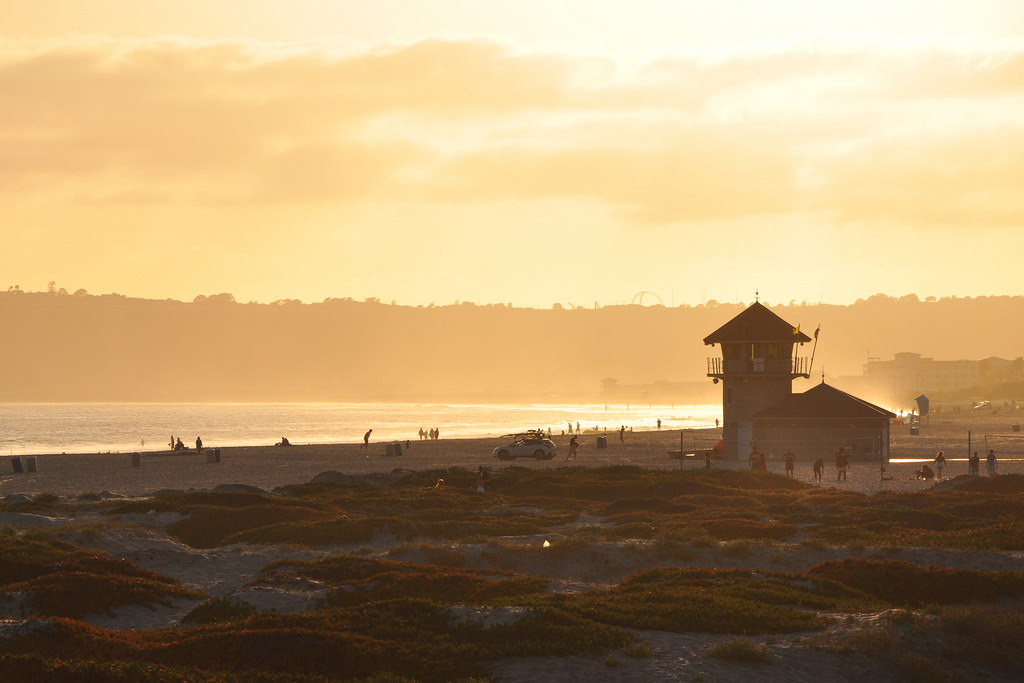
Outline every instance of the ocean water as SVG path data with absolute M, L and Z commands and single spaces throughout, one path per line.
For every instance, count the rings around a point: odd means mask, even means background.
M 713 427 L 716 419 L 721 419 L 721 405 L 632 406 L 618 405 L 346 404 L 342 403 L 222 404 L 0 404 L 0 455 L 153 451 L 166 450 L 172 435 L 193 448 L 198 435 L 207 447 L 269 445 L 286 436 L 293 444 L 359 442 L 367 429 L 373 429 L 373 441 L 418 439 L 418 429 L 439 428 L 441 438 L 493 436 L 539 428 L 559 433 L 571 422 L 585 429 L 654 429 L 659 418 L 664 429 Z

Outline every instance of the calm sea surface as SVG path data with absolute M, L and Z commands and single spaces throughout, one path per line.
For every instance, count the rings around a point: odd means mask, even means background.
M 556 433 L 566 430 L 568 421 L 583 427 L 653 429 L 660 417 L 664 429 L 713 427 L 716 418 L 721 418 L 721 405 L 634 406 L 614 405 L 521 405 L 262 403 L 258 404 L 0 404 L 0 455 L 150 451 L 165 450 L 172 435 L 191 447 L 199 435 L 206 446 L 270 445 L 284 436 L 295 444 L 357 442 L 372 427 L 374 441 L 417 439 L 419 429 L 439 428 L 441 437 L 497 436 L 533 428 L 551 429 Z

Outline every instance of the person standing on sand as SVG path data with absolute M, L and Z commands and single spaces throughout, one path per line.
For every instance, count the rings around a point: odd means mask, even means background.
M 996 476 L 996 467 L 997 463 L 995 454 L 993 449 L 990 449 L 987 455 L 986 463 L 988 476 Z
M 795 459 L 791 449 L 787 449 L 784 455 L 785 469 L 786 475 L 790 478 L 794 478 L 794 473 L 795 465 L 794 461 Z
M 196 444 L 196 448 L 197 452 L 202 452 L 203 444 L 201 438 L 197 436 L 195 444 Z
M 365 433 L 363 438 L 364 442 L 362 449 L 364 450 L 368 449 L 368 444 L 370 436 L 372 432 L 372 428 Z
M 620 426 L 619 434 L 620 438 L 620 443 L 624 443 L 624 438 L 625 428 L 624 426 Z
M 477 492 L 485 492 L 489 483 L 489 475 L 482 465 L 478 469 L 478 473 L 476 483 L 476 488 Z
M 813 474 L 816 481 L 820 483 L 822 480 L 824 465 L 824 461 L 822 457 L 819 457 L 813 464 Z
M 943 472 L 945 465 L 945 459 L 944 452 L 940 450 L 936 455 L 934 459 L 934 463 L 936 472 L 936 480 L 941 481 L 943 477 Z
M 980 459 L 976 451 L 969 457 L 968 464 L 968 474 L 972 476 L 979 476 Z
M 845 450 L 845 447 L 840 446 L 835 455 L 835 465 L 837 469 L 837 481 L 847 481 L 848 456 Z

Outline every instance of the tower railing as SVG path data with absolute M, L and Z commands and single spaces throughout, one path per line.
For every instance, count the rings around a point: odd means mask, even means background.
M 810 368 L 810 360 L 804 356 L 795 356 L 791 358 L 755 358 L 725 359 L 721 357 L 707 357 L 707 376 L 712 377 L 757 375 L 778 375 L 809 376 Z

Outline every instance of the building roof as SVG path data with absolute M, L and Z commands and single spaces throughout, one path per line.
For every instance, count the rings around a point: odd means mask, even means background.
M 703 340 L 706 345 L 724 342 L 807 342 L 812 339 L 758 302 L 755 302 L 735 317 Z
M 801 418 L 805 419 L 824 418 L 893 418 L 896 414 L 842 391 L 823 382 L 806 392 L 792 395 L 786 399 L 754 415 L 754 419 L 784 419 Z

